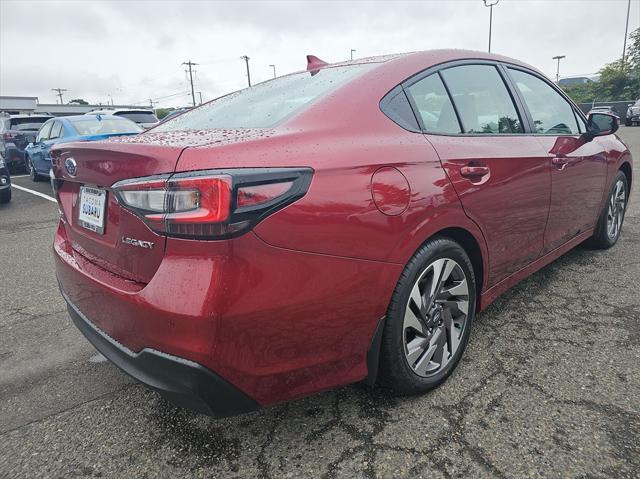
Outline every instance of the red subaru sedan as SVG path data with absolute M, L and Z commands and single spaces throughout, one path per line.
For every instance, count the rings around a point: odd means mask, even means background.
M 61 213 L 54 243 L 57 277 L 72 319 L 91 343 L 122 370 L 180 404 L 214 415 L 236 414 L 357 381 L 378 382 L 401 394 L 421 393 L 439 385 L 454 371 L 468 343 L 475 314 L 505 290 L 587 239 L 599 248 L 611 248 L 619 238 L 632 180 L 632 156 L 616 135 L 617 118 L 603 113 L 586 117 L 558 87 L 533 68 L 509 58 L 477 52 L 441 50 L 330 64 L 310 56 L 308 70 L 284 76 L 214 100 L 134 137 L 58 146 L 53 156 L 54 185 Z

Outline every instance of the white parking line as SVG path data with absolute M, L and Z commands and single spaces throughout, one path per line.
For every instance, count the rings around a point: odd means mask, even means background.
M 12 183 L 12 188 L 16 188 L 22 191 L 24 191 L 35 195 L 45 199 L 54 203 L 57 203 L 57 200 L 54 198 L 45 194 L 17 185 L 14 183 Z
M 23 175 L 11 175 L 12 180 L 14 178 L 18 178 L 29 177 L 30 175 L 25 174 Z

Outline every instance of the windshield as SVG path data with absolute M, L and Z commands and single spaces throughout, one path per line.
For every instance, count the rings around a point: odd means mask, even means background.
M 113 116 L 101 116 L 100 119 L 96 117 L 90 117 L 79 119 L 69 119 L 79 135 L 84 136 L 110 134 L 117 134 L 138 133 L 143 130 L 135 123 L 125 118 L 120 118 Z
M 308 72 L 293 74 L 271 80 L 225 96 L 178 116 L 155 128 L 154 131 L 170 131 L 219 128 L 264 128 L 274 126 L 303 108 L 314 100 L 321 97 L 371 67 L 371 63 L 344 67 L 325 68 L 312 75 Z
M 136 111 L 129 112 L 117 112 L 113 114 L 116 116 L 120 116 L 131 120 L 136 123 L 157 123 L 158 120 L 155 114 L 151 112 L 143 111 L 138 112 Z
M 50 117 L 26 117 L 24 118 L 11 118 L 10 120 L 9 129 L 14 130 L 27 130 L 36 131 L 41 127 L 43 123 L 50 119 Z

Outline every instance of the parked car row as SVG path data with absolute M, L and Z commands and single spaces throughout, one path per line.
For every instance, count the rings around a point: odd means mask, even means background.
M 100 114 L 86 114 L 82 115 L 54 118 L 47 120 L 42 126 L 33 142 L 25 147 L 24 159 L 26 168 L 32 180 L 37 181 L 43 178 L 48 178 L 51 167 L 50 149 L 53 145 L 75 141 L 92 141 L 104 139 L 115 136 L 139 134 L 143 129 L 132 121 L 122 116 L 104 116 Z
M 32 171 L 29 165 L 30 160 L 36 163 L 40 157 L 38 150 L 55 143 L 47 140 L 88 141 L 106 138 L 103 134 L 128 134 L 137 133 L 157 125 L 159 121 L 154 112 L 146 109 L 112 109 L 106 108 L 70 117 L 60 117 L 56 119 L 61 122 L 60 126 L 51 123 L 51 129 L 44 136 L 39 133 L 51 119 L 55 118 L 51 115 L 6 115 L 0 118 L 0 153 L 4 158 L 10 172 L 14 172 L 25 168 L 30 174 Z M 94 119 L 93 127 L 84 124 L 88 133 L 81 133 L 75 130 L 77 124 L 84 117 L 89 117 Z M 100 124 L 95 124 L 95 117 L 99 115 L 102 119 L 115 118 L 125 121 L 115 122 L 108 121 Z M 31 150 L 36 152 L 28 158 L 26 154 L 27 147 L 33 143 Z M 35 169 L 36 175 L 43 170 L 38 170 L 38 166 L 44 168 L 44 164 L 38 163 Z M 47 141 L 46 145 L 37 145 L 43 141 Z M 92 133 L 92 129 L 97 128 L 97 133 Z

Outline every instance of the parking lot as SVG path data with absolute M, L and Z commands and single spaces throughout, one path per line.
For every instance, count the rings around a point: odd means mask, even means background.
M 58 214 L 56 204 L 19 187 L 50 195 L 48 183 L 33 183 L 25 176 L 14 178 L 13 202 L 0 206 L 0 418 L 0 477 L 485 477 L 637 477 L 640 466 L 640 196 L 637 179 L 620 242 L 610 251 L 596 251 L 580 246 L 502 296 L 477 318 L 467 352 L 453 376 L 440 388 L 422 397 L 394 398 L 377 389 L 351 386 L 247 415 L 217 420 L 175 408 L 104 361 L 71 323 L 56 285 L 51 254 L 51 241 Z M 640 128 L 622 128 L 620 132 L 640 164 Z

